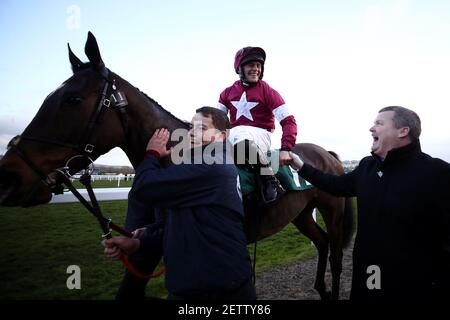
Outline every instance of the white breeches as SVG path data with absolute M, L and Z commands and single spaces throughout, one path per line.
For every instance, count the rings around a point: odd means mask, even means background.
M 228 138 L 232 145 L 244 140 L 249 140 L 254 142 L 258 147 L 263 154 L 265 154 L 270 150 L 271 144 L 271 136 L 272 134 L 268 131 L 264 129 L 258 127 L 248 126 L 238 126 L 231 129 Z

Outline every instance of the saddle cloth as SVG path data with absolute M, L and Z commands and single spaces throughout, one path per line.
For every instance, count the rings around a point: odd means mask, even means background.
M 279 154 L 279 150 L 273 150 L 268 152 L 267 156 L 272 168 L 275 175 L 280 182 L 283 187 L 286 191 L 291 190 L 301 191 L 309 189 L 315 187 L 304 179 L 300 177 L 296 171 L 289 166 L 285 166 L 279 167 L 278 164 Z M 239 168 L 239 173 L 240 185 L 241 191 L 243 195 L 247 195 L 255 191 L 255 185 L 254 174 L 244 169 Z

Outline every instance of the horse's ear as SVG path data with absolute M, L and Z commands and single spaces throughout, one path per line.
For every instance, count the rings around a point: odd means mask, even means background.
M 96 39 L 93 34 L 89 31 L 88 34 L 88 38 L 86 42 L 85 48 L 85 52 L 90 61 L 92 65 L 100 70 L 104 69 L 106 67 L 105 66 L 102 60 L 99 49 Z
M 72 51 L 70 47 L 69 43 L 68 43 L 69 59 L 72 66 L 72 69 L 74 73 L 81 69 L 82 64 L 83 64 L 81 60 L 77 57 L 76 56 Z

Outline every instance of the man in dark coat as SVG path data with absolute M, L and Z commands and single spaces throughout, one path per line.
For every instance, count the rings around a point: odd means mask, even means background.
M 372 155 L 361 160 L 358 167 L 352 172 L 339 176 L 324 173 L 305 163 L 295 156 L 291 165 L 298 170 L 299 174 L 317 187 L 334 195 L 349 197 L 356 196 L 358 208 L 358 225 L 353 254 L 352 300 L 433 300 L 448 297 L 450 290 L 450 165 L 446 162 L 423 153 L 419 141 L 421 130 L 420 120 L 416 113 L 403 107 L 387 107 L 380 110 L 373 127 L 369 128 L 373 138 Z
M 246 246 L 246 237 L 243 229 L 244 213 L 240 192 L 238 188 L 238 172 L 230 153 L 231 147 L 226 141 L 229 124 L 226 114 L 216 108 L 205 107 L 198 109 L 192 121 L 192 128 L 190 132 L 191 149 L 183 151 L 200 158 L 185 157 L 182 163 L 162 168 L 158 160 L 171 154 L 166 148 L 170 133 L 165 129 L 157 130 L 149 142 L 147 148 L 147 156 L 137 169 L 132 193 L 135 200 L 157 209 L 168 209 L 168 214 L 164 229 L 163 252 L 166 271 L 166 285 L 171 299 L 255 299 L 256 295 L 252 277 L 252 269 Z M 117 237 L 103 241 L 106 255 L 117 260 L 124 254 L 130 254 L 140 251 L 155 250 L 159 240 L 145 233 L 140 237 L 133 238 Z

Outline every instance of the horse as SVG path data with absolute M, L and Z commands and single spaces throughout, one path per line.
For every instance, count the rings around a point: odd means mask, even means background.
M 87 163 L 96 159 L 115 147 L 121 147 L 135 169 L 144 158 L 147 142 L 157 128 L 165 127 L 172 132 L 177 129 L 189 129 L 189 124 L 177 118 L 151 98 L 105 66 L 95 37 L 89 32 L 84 51 L 90 62 L 83 63 L 72 51 L 68 43 L 69 58 L 73 73 L 61 86 L 47 96 L 37 113 L 21 135 L 11 140 L 8 150 L 0 161 L 0 205 L 29 207 L 50 202 L 53 193 L 60 191 L 62 181 L 60 168 L 65 167 L 71 175 L 86 167 Z M 335 197 L 314 187 L 304 191 L 287 191 L 277 203 L 264 207 L 257 206 L 248 196 L 243 199 L 245 212 L 244 227 L 249 244 L 261 240 L 282 230 L 290 222 L 313 243 L 318 251 L 318 262 L 314 287 L 322 299 L 338 299 L 343 249 L 351 240 L 353 232 L 353 216 L 351 199 Z M 325 172 L 343 174 L 343 168 L 340 161 L 326 150 L 314 144 L 300 142 L 291 150 L 309 163 Z M 332 278 L 331 292 L 326 289 L 325 278 L 328 254 L 330 263 Z M 326 226 L 326 233 L 311 216 L 316 207 L 320 211 Z M 133 227 L 147 224 L 146 217 L 130 217 L 125 218 L 139 222 Z M 169 146 L 177 143 L 170 141 Z

